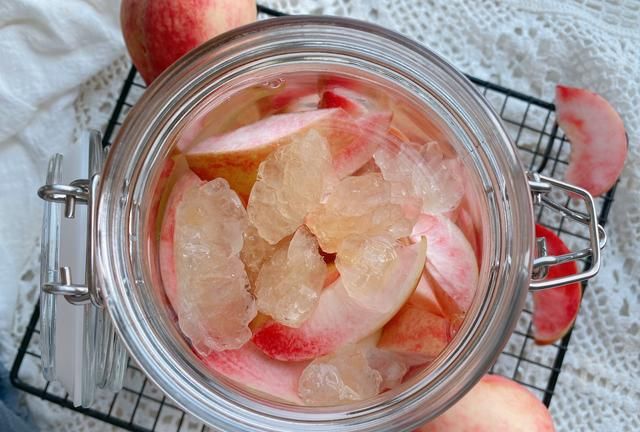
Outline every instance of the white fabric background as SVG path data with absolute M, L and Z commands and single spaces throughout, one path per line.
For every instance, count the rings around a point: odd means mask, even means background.
M 506 0 L 502 1 L 398 0 L 271 0 L 263 3 L 293 13 L 326 13 L 372 20 L 417 39 L 436 50 L 463 71 L 551 101 L 556 82 L 589 88 L 602 94 L 620 111 L 630 137 L 629 159 L 616 196 L 608 230 L 610 238 L 601 273 L 587 290 L 551 409 L 559 430 L 628 431 L 640 429 L 640 269 L 638 240 L 640 236 L 640 112 L 640 2 L 633 0 Z M 42 181 L 48 155 L 74 147 L 82 130 L 104 126 L 128 67 L 118 25 L 118 2 L 109 0 L 4 0 L 0 7 L 0 243 L 0 359 L 9 366 L 36 296 L 38 260 L 37 242 L 39 237 L 41 204 L 34 193 Z M 43 430 L 110 430 L 109 426 L 34 400 L 30 401 Z

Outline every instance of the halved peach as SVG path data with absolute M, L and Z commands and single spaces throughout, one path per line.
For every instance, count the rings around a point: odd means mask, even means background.
M 571 328 L 578 314 L 582 293 L 581 283 L 574 283 L 533 293 L 533 315 L 532 320 L 534 337 L 537 344 L 550 344 L 564 336 Z M 548 254 L 557 256 L 570 252 L 568 248 L 561 239 L 548 229 L 540 225 L 536 225 L 536 237 L 544 237 L 546 241 Z M 562 264 L 550 267 L 547 278 L 553 278 L 572 275 L 577 273 L 578 269 L 575 261 L 571 261 Z
M 383 310 L 375 309 L 353 299 L 348 295 L 340 279 L 322 291 L 317 307 L 308 319 L 298 328 L 293 328 L 274 322 L 268 324 L 255 332 L 253 340 L 257 347 L 270 357 L 280 360 L 296 361 L 311 359 L 333 352 L 339 347 L 359 340 L 383 327 L 397 312 L 413 292 L 424 266 L 426 250 L 426 240 L 397 249 L 398 259 L 391 265 L 385 285 L 379 292 L 381 297 L 388 299 L 384 304 L 388 306 Z
M 558 125 L 563 129 L 571 145 L 571 153 L 565 177 L 567 182 L 572 183 L 585 189 L 595 196 L 605 193 L 613 186 L 623 170 L 628 148 L 626 135 L 623 122 L 619 115 L 607 101 L 597 94 L 581 88 L 575 88 L 558 85 L 556 89 L 555 101 Z
M 528 390 L 516 382 L 497 375 L 486 375 L 461 399 L 452 407 L 434 420 L 414 432 L 495 432 L 499 431 L 520 432 L 551 432 L 555 430 L 553 421 L 547 408 Z

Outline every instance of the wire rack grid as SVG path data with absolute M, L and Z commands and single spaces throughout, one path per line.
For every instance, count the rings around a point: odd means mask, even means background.
M 39 361 L 39 309 L 36 305 L 15 359 L 10 376 L 14 386 L 30 394 L 130 431 L 139 432 L 168 432 L 209 431 L 207 427 L 182 410 L 149 381 L 137 365 L 129 361 L 124 388 L 118 393 L 98 392 L 95 404 L 90 408 L 74 407 L 68 395 L 60 385 L 25 372 L 25 359 L 30 358 Z M 553 104 L 519 92 L 468 75 L 470 80 L 487 99 L 502 119 L 512 139 L 519 149 L 522 162 L 526 169 L 561 179 L 568 164 L 568 143 L 555 122 L 555 108 Z M 528 388 L 548 407 L 551 402 L 571 337 L 571 332 L 554 344 L 543 346 L 536 345 L 533 338 L 531 320 L 532 312 L 530 298 L 511 338 L 490 371 L 515 380 Z M 144 83 L 132 67 L 126 79 L 109 122 L 105 130 L 103 144 L 108 146 L 117 133 L 125 116 L 144 91 Z M 538 208 L 537 221 L 553 230 L 572 248 L 588 243 L 588 233 L 583 226 L 544 208 Z M 605 225 L 615 192 L 615 187 L 596 201 L 600 224 Z M 285 14 L 263 7 L 258 8 L 263 16 L 279 16 Z M 565 196 L 555 196 L 571 207 L 578 206 Z

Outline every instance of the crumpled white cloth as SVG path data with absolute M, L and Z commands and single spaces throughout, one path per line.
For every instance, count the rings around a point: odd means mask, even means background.
M 622 115 L 629 134 L 630 150 L 627 165 L 617 192 L 608 230 L 610 240 L 600 275 L 588 287 L 551 407 L 558 431 L 640 431 L 640 261 L 640 189 L 640 84 L 640 3 L 634 0 L 505 0 L 498 2 L 471 2 L 462 0 L 270 0 L 261 3 L 292 13 L 319 13 L 348 16 L 372 21 L 401 32 L 438 51 L 461 70 L 550 101 L 557 82 L 596 90 L 611 102 Z M 64 5 L 77 5 L 58 15 L 61 1 L 14 1 L 13 5 L 0 4 L 0 171 L 4 181 L 0 183 L 0 278 L 0 360 L 11 360 L 2 354 L 2 345 L 13 349 L 30 311 L 37 277 L 37 242 L 41 204 L 33 193 L 42 180 L 48 154 L 68 148 L 82 129 L 101 126 L 113 104 L 126 70 L 117 22 L 118 2 L 67 0 Z M 77 431 L 112 430 L 108 425 L 33 401 L 41 425 L 54 430 Z M 21 85 L 29 87 L 28 76 L 46 77 L 47 84 L 39 90 L 13 91 Z M 8 109 L 4 97 L 23 96 L 14 110 Z M 5 333 L 13 310 L 17 311 L 12 338 Z M 61 51 L 56 39 L 76 48 Z M 30 46 L 34 33 L 44 40 Z M 24 60 L 26 71 L 14 72 Z M 14 287 L 20 286 L 17 303 Z M 94 19 L 84 21 L 87 12 Z
M 118 20 L 119 2 L 104 0 L 5 0 L 0 3 L 0 175 L 3 179 L 0 183 L 0 281 L 0 330 L 6 330 L 10 325 L 15 307 L 15 289 L 39 237 L 41 204 L 34 193 L 43 179 L 48 158 L 55 152 L 67 149 L 73 141 L 76 124 L 75 102 L 81 84 L 111 63 L 124 51 Z

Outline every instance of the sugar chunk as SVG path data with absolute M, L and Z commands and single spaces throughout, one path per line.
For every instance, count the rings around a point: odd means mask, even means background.
M 337 181 L 332 163 L 332 159 L 326 139 L 316 131 L 312 131 L 286 145 L 278 148 L 260 164 L 256 181 L 250 195 L 247 209 L 250 221 L 257 229 L 261 237 L 271 244 L 275 244 L 285 237 L 293 233 L 303 222 L 305 215 L 317 205 L 326 193 Z
M 255 294 L 260 312 L 267 314 L 277 321 L 291 327 L 298 327 L 307 319 L 317 304 L 324 283 L 327 267 L 320 253 L 317 241 L 305 226 L 297 229 L 290 242 L 280 242 L 276 247 L 273 256 L 264 263 L 257 277 Z
M 174 247 L 178 285 L 178 305 L 177 310 L 179 325 L 184 334 L 190 339 L 196 351 L 204 356 L 214 351 L 239 348 L 252 337 L 248 325 L 257 312 L 254 298 L 248 290 L 249 282 L 242 262 L 238 256 L 243 246 L 243 235 L 248 223 L 247 216 L 240 200 L 224 179 L 216 179 L 186 192 L 176 211 L 176 225 L 174 239 Z

